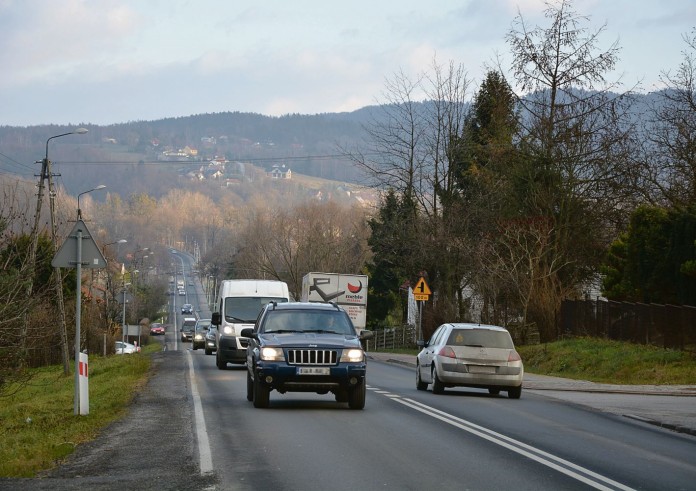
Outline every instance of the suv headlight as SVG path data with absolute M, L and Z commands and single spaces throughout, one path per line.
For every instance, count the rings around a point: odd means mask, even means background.
M 364 361 L 364 353 L 362 349 L 349 349 L 343 351 L 340 361 L 343 362 L 348 362 L 355 363 Z
M 268 361 L 284 361 L 284 354 L 282 348 L 268 347 L 263 347 L 260 352 L 260 356 L 261 360 Z

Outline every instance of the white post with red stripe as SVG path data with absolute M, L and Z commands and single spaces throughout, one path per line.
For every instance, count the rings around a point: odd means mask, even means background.
M 79 415 L 89 415 L 89 394 L 88 371 L 88 354 L 80 352 L 79 355 L 79 378 L 78 376 L 79 384 Z

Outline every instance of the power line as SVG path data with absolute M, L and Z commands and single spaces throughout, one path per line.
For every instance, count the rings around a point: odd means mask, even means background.
M 54 164 L 82 166 L 80 165 L 171 165 L 196 166 L 210 164 L 212 160 L 189 161 L 169 160 L 142 160 L 138 161 L 68 161 L 54 162 Z M 343 154 L 338 154 L 334 155 L 316 155 L 276 157 L 252 158 L 247 158 L 231 160 L 226 161 L 225 164 L 242 163 L 261 163 L 284 162 L 293 162 L 311 160 L 351 160 L 351 157 Z M 378 156 L 378 153 L 364 154 L 362 156 Z

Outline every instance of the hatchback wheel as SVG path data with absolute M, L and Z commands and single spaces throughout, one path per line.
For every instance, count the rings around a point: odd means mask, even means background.
M 508 397 L 512 399 L 519 399 L 521 396 L 522 387 L 520 384 L 520 386 L 508 389 Z
M 440 394 L 444 393 L 444 385 L 440 380 L 437 374 L 437 372 L 434 366 L 433 365 L 432 372 L 432 392 L 435 394 Z
M 416 372 L 416 386 L 417 390 L 423 391 L 427 389 L 428 384 L 422 381 L 421 376 L 421 369 L 419 365 L 417 365 Z

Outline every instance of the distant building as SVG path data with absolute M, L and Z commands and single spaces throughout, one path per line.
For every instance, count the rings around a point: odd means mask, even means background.
M 270 178 L 277 179 L 291 179 L 292 175 L 292 171 L 284 165 L 279 165 L 277 164 L 272 167 L 272 170 L 268 174 Z

